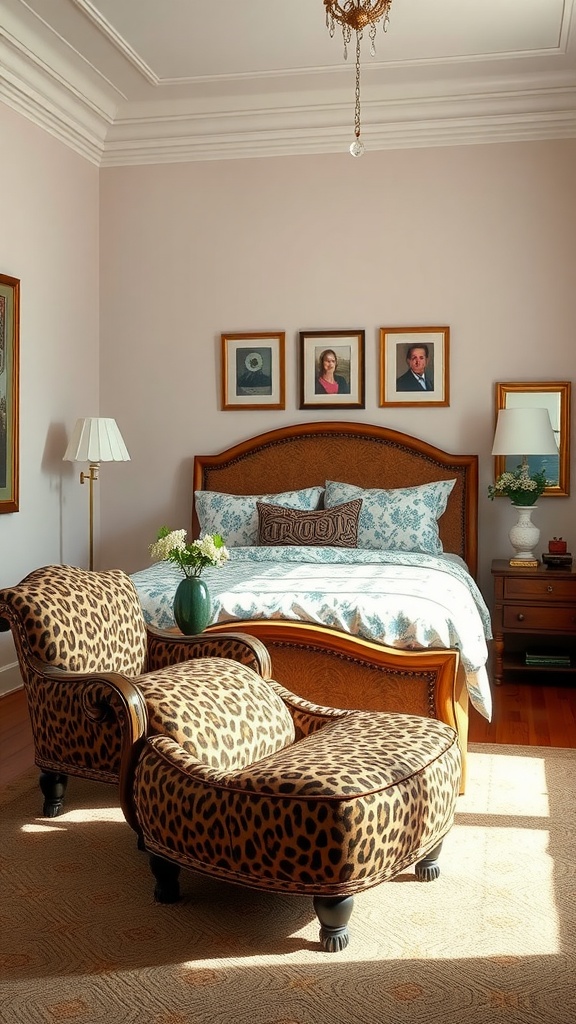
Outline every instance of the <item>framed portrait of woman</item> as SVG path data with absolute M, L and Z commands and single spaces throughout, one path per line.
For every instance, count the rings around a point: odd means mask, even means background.
M 343 408 L 365 408 L 365 379 L 364 368 L 365 330 L 334 330 L 330 331 L 300 331 L 300 409 Z

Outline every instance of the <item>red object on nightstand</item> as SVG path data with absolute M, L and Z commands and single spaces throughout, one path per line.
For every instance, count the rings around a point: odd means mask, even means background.
M 567 551 L 567 542 L 560 538 L 555 538 L 549 541 L 548 545 L 548 549 L 550 553 L 555 554 L 565 554 Z

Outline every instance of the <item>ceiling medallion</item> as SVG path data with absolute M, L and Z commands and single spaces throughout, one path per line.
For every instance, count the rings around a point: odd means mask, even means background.
M 351 40 L 353 30 L 356 34 L 356 67 L 354 140 L 350 147 L 350 153 L 357 158 L 364 153 L 365 147 L 360 138 L 361 129 L 360 108 L 360 60 L 361 44 L 364 29 L 368 27 L 370 42 L 370 55 L 375 56 L 376 51 L 375 46 L 376 26 L 383 18 L 383 31 L 387 31 L 392 0 L 323 0 L 326 11 L 326 24 L 332 39 L 337 23 L 341 25 L 344 44 L 344 59 L 348 58 L 348 46 Z

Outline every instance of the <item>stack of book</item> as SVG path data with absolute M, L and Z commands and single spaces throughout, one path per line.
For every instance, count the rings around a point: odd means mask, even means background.
M 525 662 L 527 666 L 552 667 L 560 667 L 571 668 L 571 658 L 569 653 L 565 653 L 553 651 L 527 651 L 525 653 Z
M 569 553 L 558 554 L 546 553 L 546 552 L 542 554 L 542 560 L 548 568 L 568 569 L 572 569 L 572 555 Z

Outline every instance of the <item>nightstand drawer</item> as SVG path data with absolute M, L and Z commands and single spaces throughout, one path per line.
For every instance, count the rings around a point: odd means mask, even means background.
M 539 630 L 554 631 L 565 634 L 576 633 L 576 608 L 554 606 L 550 607 L 541 607 L 520 604 L 512 606 L 504 606 L 502 620 L 504 628 L 510 630 L 526 631 Z
M 576 601 L 576 578 L 563 578 L 552 574 L 543 578 L 527 577 L 508 577 L 504 579 L 504 599 L 539 600 L 559 601 L 563 602 Z

